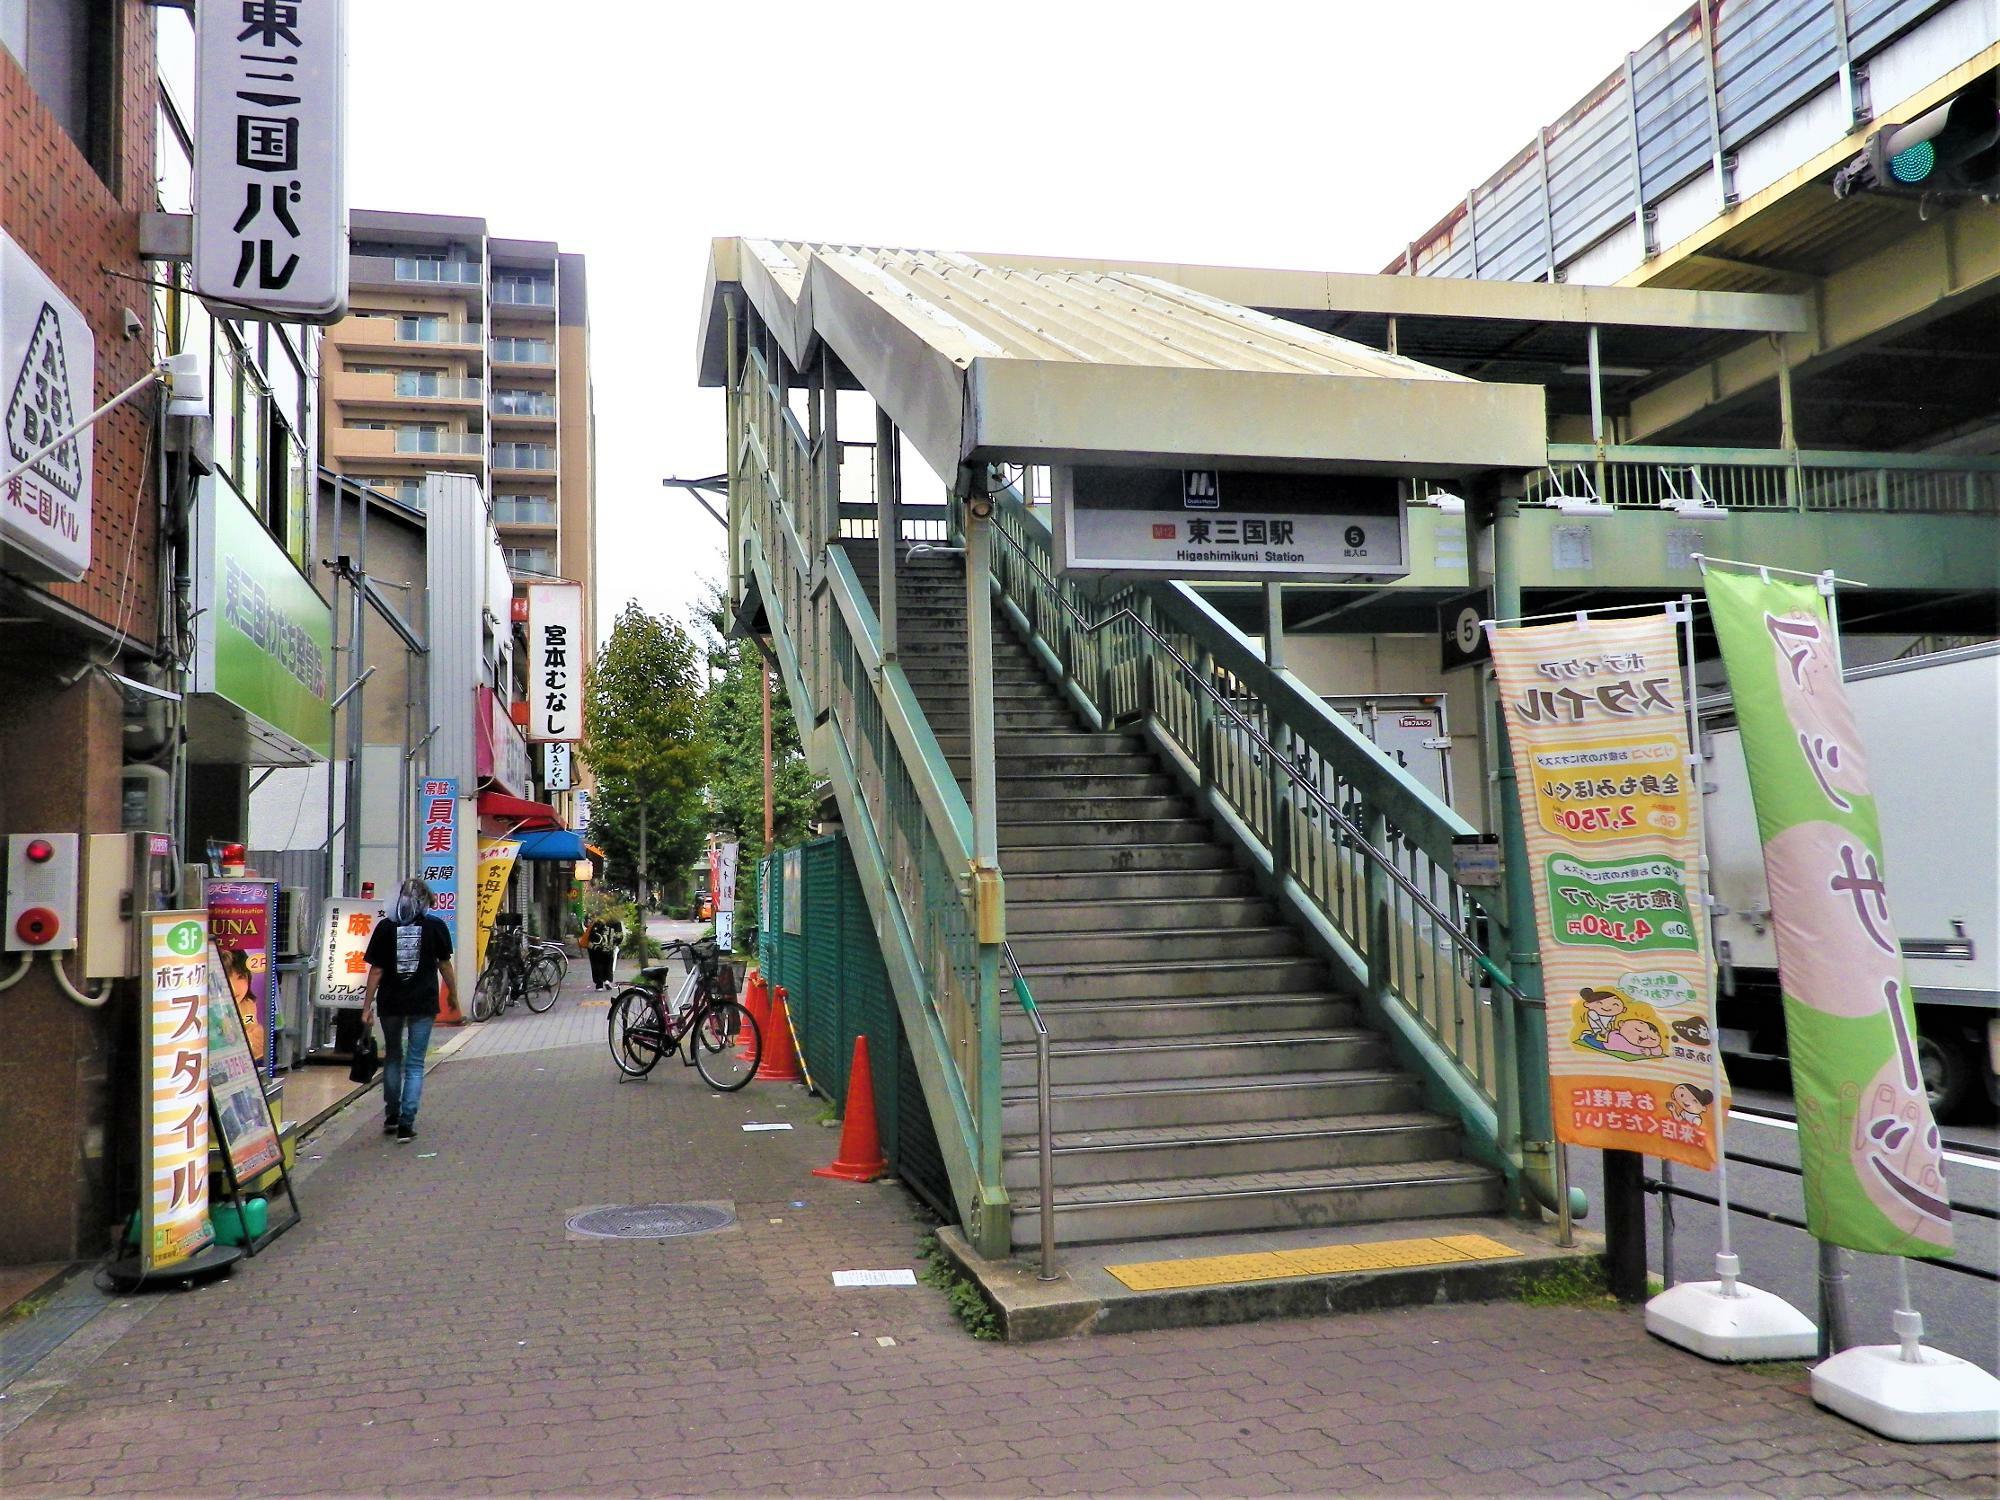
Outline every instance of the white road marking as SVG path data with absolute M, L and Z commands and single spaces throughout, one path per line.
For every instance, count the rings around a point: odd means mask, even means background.
M 1729 1113 L 1731 1120 L 1741 1120 L 1746 1123 L 1763 1125 L 1796 1133 L 1799 1127 L 1796 1122 L 1778 1117 L 1732 1109 Z M 1947 1149 L 1943 1154 L 1944 1161 L 1994 1172 L 2000 1172 L 2000 1162 L 1967 1155 Z

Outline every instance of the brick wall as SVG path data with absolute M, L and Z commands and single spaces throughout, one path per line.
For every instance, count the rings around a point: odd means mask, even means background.
M 101 403 L 143 374 L 152 356 L 152 295 L 147 287 L 109 273 L 148 275 L 138 256 L 138 215 L 154 205 L 154 136 L 157 98 L 153 14 L 144 0 L 117 0 L 119 162 L 113 192 L 36 96 L 18 62 L 0 48 L 0 224 L 82 310 L 96 337 L 96 400 Z M 120 622 L 137 645 L 152 646 L 157 633 L 156 492 L 146 452 L 151 404 L 142 396 L 99 422 L 95 434 L 92 567 L 80 584 L 50 584 L 50 594 L 115 629 Z M 138 313 L 148 330 L 137 339 L 125 339 L 123 311 Z

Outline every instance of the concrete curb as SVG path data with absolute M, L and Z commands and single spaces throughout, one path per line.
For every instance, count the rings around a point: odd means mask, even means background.
M 956 1226 L 937 1230 L 938 1243 L 955 1271 L 974 1284 L 998 1315 L 1006 1341 L 1027 1342 L 1090 1334 L 1117 1334 L 1448 1303 L 1513 1300 L 1528 1283 L 1560 1267 L 1602 1260 L 1602 1236 L 1579 1233 L 1575 1248 L 1556 1247 L 1552 1229 L 1510 1221 L 1502 1236 L 1518 1254 L 1508 1258 L 1140 1292 L 1127 1288 L 1104 1269 L 1104 1263 L 1195 1253 L 1232 1253 L 1231 1245 L 1204 1246 L 1194 1242 L 1163 1242 L 1157 1246 L 1081 1247 L 1063 1252 L 1060 1281 L 1041 1282 L 1033 1259 L 990 1261 L 977 1255 Z M 1420 1223 L 1371 1227 L 1382 1238 L 1426 1231 Z M 1495 1234 L 1493 1224 L 1468 1221 L 1452 1228 Z M 1329 1243 L 1358 1238 L 1352 1232 L 1320 1237 Z M 1448 1232 L 1442 1223 L 1429 1232 Z

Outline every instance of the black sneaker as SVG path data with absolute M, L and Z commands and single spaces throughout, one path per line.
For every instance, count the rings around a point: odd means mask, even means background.
M 398 1144 L 411 1142 L 415 1137 L 415 1132 L 413 1126 L 409 1124 L 401 1124 L 396 1128 L 395 1135 Z
M 388 1118 L 384 1120 L 383 1131 L 385 1136 L 395 1135 L 398 1129 L 398 1125 L 396 1120 L 392 1118 Z

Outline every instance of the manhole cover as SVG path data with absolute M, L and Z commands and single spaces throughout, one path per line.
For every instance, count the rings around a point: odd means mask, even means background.
M 568 1219 L 566 1227 L 573 1233 L 596 1238 L 661 1239 L 706 1233 L 727 1227 L 735 1221 L 733 1210 L 715 1204 L 683 1203 L 609 1206 L 588 1210 Z

